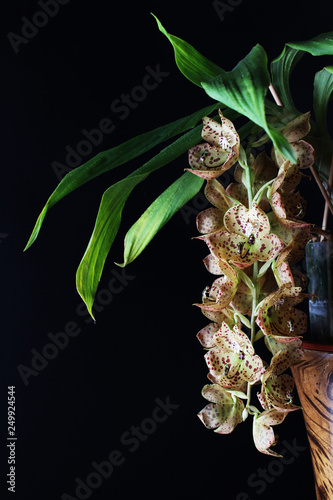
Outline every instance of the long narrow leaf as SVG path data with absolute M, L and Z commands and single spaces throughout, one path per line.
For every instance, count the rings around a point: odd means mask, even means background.
M 131 139 L 120 145 L 100 153 L 82 165 L 70 172 L 65 176 L 51 195 L 39 216 L 25 249 L 29 248 L 36 239 L 38 235 L 45 217 L 50 208 L 67 195 L 87 182 L 102 174 L 130 161 L 131 160 L 143 154 L 159 144 L 194 127 L 202 117 L 210 113 L 216 108 L 216 103 L 190 115 L 158 128 L 149 132 L 144 133 Z
M 327 66 L 320 71 L 316 73 L 314 81 L 313 98 L 313 103 L 315 114 L 316 119 L 316 123 L 320 131 L 324 134 L 327 130 L 327 110 L 328 102 L 331 100 L 333 91 L 333 66 Z
M 296 64 L 306 52 L 314 56 L 333 55 L 333 32 L 327 32 L 319 35 L 307 41 L 294 42 L 290 42 L 286 44 L 282 52 L 271 64 L 271 72 L 273 84 L 284 106 L 290 111 L 297 114 L 301 114 L 296 108 L 291 95 L 289 84 L 291 75 Z
M 200 189 L 203 183 L 203 179 L 188 172 L 186 172 L 172 184 L 156 199 L 133 225 L 127 233 L 125 237 L 124 252 L 124 262 L 119 266 L 123 267 L 136 259 L 142 252 L 161 228 L 165 225 L 178 210 L 190 200 L 191 200 Z
M 236 110 L 247 117 L 252 121 L 261 126 L 266 125 L 265 110 L 265 97 L 270 81 L 269 74 L 267 68 L 267 57 L 265 51 L 260 45 L 256 45 L 245 58 L 240 61 L 231 72 L 221 71 L 221 75 L 203 84 L 203 87 L 210 97 L 219 100 L 229 107 Z
M 204 82 L 215 77 L 221 73 L 222 69 L 198 52 L 195 48 L 185 41 L 175 36 L 168 33 L 156 16 L 154 16 L 161 32 L 168 38 L 174 49 L 176 63 L 179 69 L 184 75 L 187 78 L 193 83 L 199 86 Z
M 121 216 L 123 208 L 128 197 L 136 185 L 147 176 L 143 174 L 141 175 L 133 175 L 122 180 L 108 188 L 103 195 L 97 217 L 94 229 L 86 250 L 78 268 L 76 275 L 76 284 L 78 292 L 84 301 L 90 314 L 94 319 L 92 308 L 97 288 L 104 266 L 105 260 L 116 235 L 121 221 Z
M 117 233 L 119 227 L 122 211 L 125 203 L 132 190 L 152 172 L 169 163 L 174 160 L 200 141 L 201 137 L 202 126 L 199 125 L 182 136 L 161 151 L 150 160 L 124 179 L 108 188 L 103 195 L 97 216 L 94 229 L 88 245 L 77 271 L 76 280 L 77 290 L 86 304 L 89 312 L 93 318 L 92 306 L 105 261 Z
M 232 71 L 228 72 L 223 71 L 220 75 L 212 80 L 202 84 L 203 88 L 209 96 L 221 102 L 231 108 L 246 116 L 252 121 L 264 129 L 271 139 L 275 147 L 288 159 L 294 164 L 296 161 L 295 155 L 286 139 L 279 131 L 268 124 L 266 120 L 265 105 L 265 98 L 270 81 L 270 77 L 267 67 L 267 57 L 265 51 L 260 45 L 256 45 L 244 59 L 242 59 Z
M 285 46 L 283 51 L 279 57 L 272 61 L 271 66 L 271 71 L 272 83 L 284 106 L 289 111 L 297 115 L 300 114 L 295 105 L 291 94 L 289 81 L 293 70 L 298 61 L 301 59 L 304 53 L 293 48 Z
M 313 102 L 316 120 L 316 127 L 315 132 L 318 137 L 319 135 L 320 144 L 316 151 L 316 167 L 319 173 L 320 177 L 328 183 L 333 149 L 333 142 L 327 127 L 327 109 L 329 101 L 332 99 L 333 93 L 333 66 L 329 66 L 316 73 L 314 81 L 313 98 Z
M 281 133 L 267 125 L 265 111 L 265 98 L 270 82 L 270 77 L 267 67 L 267 57 L 265 51 L 260 45 L 256 45 L 251 51 L 232 71 L 228 72 L 217 66 L 201 54 L 189 44 L 183 40 L 168 33 L 159 20 L 156 18 L 160 30 L 169 40 L 174 48 L 176 64 L 182 73 L 191 81 L 204 89 L 209 96 L 244 115 L 264 129 L 272 140 L 275 147 L 288 159 L 292 162 L 296 162 L 296 157 L 288 142 Z
M 330 32 L 322 33 L 309 40 L 305 41 L 293 42 L 288 42 L 287 45 L 295 49 L 304 51 L 309 53 L 314 56 L 333 55 L 333 31 Z

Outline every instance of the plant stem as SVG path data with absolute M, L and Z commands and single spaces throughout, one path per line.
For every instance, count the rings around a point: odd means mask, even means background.
M 269 87 L 269 89 L 277 105 L 282 106 L 283 106 L 283 104 L 278 95 L 275 89 L 271 83 Z
M 254 289 L 252 291 L 252 303 L 251 324 L 251 343 L 254 344 L 254 340 L 256 332 L 256 329 L 255 316 L 254 312 L 256 309 L 258 301 L 258 278 L 257 280 L 258 272 L 258 261 L 256 261 L 253 265 L 253 274 L 252 281 L 254 285 Z
M 248 202 L 248 208 L 251 209 L 253 201 L 253 188 L 252 175 L 252 171 L 248 165 L 246 165 L 244 173 L 245 173 L 245 184 L 247 188 Z
M 330 198 L 322 184 L 318 173 L 317 172 L 314 166 L 311 166 L 310 168 L 313 175 L 317 183 L 319 188 L 320 188 L 321 192 L 324 197 L 328 207 L 333 215 L 333 206 L 331 202 Z
M 332 185 L 333 181 L 333 157 L 332 157 L 330 169 L 328 184 L 328 187 L 327 191 L 329 196 L 331 196 Z M 329 210 L 328 204 L 329 203 L 325 202 L 324 215 L 323 214 L 322 229 L 325 230 L 326 230 L 327 225 L 328 213 L 328 208 Z M 323 234 L 321 237 L 321 241 L 324 239 Z
M 258 262 L 256 261 L 253 265 L 253 273 L 252 280 L 254 287 L 252 290 L 252 301 L 251 324 L 251 342 L 253 346 L 256 332 L 256 328 L 255 317 L 254 312 L 257 306 L 258 298 L 258 282 L 257 278 L 258 274 Z M 254 187 L 253 172 L 248 163 L 245 167 L 245 181 L 247 189 L 248 201 L 248 208 L 251 209 L 253 201 L 254 195 Z M 247 385 L 247 407 L 251 406 L 250 405 L 251 399 L 251 385 L 249 382 Z
M 253 265 L 253 274 L 252 281 L 254 285 L 254 289 L 252 291 L 252 300 L 251 323 L 251 342 L 253 346 L 254 342 L 254 341 L 256 333 L 256 329 L 255 316 L 254 312 L 257 306 L 258 300 L 258 281 L 257 277 L 258 273 L 258 261 L 256 261 Z M 252 387 L 250 383 L 248 383 L 247 388 L 247 406 L 249 406 L 251 402 L 251 389 Z

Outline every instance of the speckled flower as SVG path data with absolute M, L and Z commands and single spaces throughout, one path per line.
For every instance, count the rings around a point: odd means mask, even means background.
M 276 442 L 276 438 L 272 426 L 280 424 L 283 422 L 288 413 L 289 412 L 283 412 L 273 408 L 272 409 L 266 410 L 257 416 L 257 415 L 254 416 L 253 425 L 253 434 L 254 442 L 256 447 L 261 453 L 278 457 L 282 456 L 270 449 Z
M 311 234 L 309 225 L 303 225 L 287 245 L 280 253 L 276 260 L 274 268 L 274 275 L 279 288 L 284 284 L 289 283 L 293 286 L 299 286 L 303 289 L 306 288 L 308 280 L 305 274 L 295 268 L 291 267 L 304 257 L 305 248 L 307 243 L 311 240 Z
M 304 351 L 303 344 L 301 338 L 297 337 L 275 336 L 265 336 L 265 342 L 266 346 L 270 352 L 274 355 L 280 351 L 285 351 L 285 350 L 289 351 L 289 356 L 296 360 L 300 360 L 304 358 Z
M 214 281 L 211 287 L 206 287 L 203 292 L 202 297 L 202 304 L 194 304 L 203 310 L 215 312 L 221 311 L 226 307 L 227 307 L 233 298 L 237 290 L 238 282 L 237 272 L 226 262 L 220 260 L 218 261 L 209 255 L 204 261 L 208 270 L 214 274 L 222 275 Z
M 199 331 L 197 335 L 197 337 L 203 347 L 208 348 L 216 347 L 214 334 L 218 332 L 220 325 L 217 323 L 211 322 L 206 326 Z
M 274 212 L 271 212 L 269 218 L 272 232 L 278 236 L 284 244 L 285 248 L 280 253 L 278 257 L 279 262 L 287 260 L 290 266 L 291 265 L 304 257 L 304 250 L 307 242 L 311 240 L 312 237 L 311 232 L 311 225 L 303 221 L 298 221 L 277 217 Z
M 294 192 L 302 176 L 300 172 L 300 167 L 297 165 L 290 165 L 290 161 L 285 161 L 280 167 L 278 175 L 273 183 L 270 194 L 270 202 L 275 215 L 280 218 L 297 219 L 304 217 L 307 204 L 305 198 L 301 196 L 299 192 Z
M 281 411 L 293 411 L 301 408 L 300 407 L 292 404 L 293 399 L 292 394 L 295 384 L 294 380 L 290 375 L 283 372 L 298 361 L 303 358 L 303 353 L 299 353 L 298 357 L 295 359 L 295 351 L 286 349 L 278 352 L 272 357 L 270 365 L 266 370 L 261 379 L 262 385 L 261 392 L 257 394 L 259 400 L 264 410 L 275 408 Z
M 240 142 L 239 137 L 232 122 L 223 116 L 222 112 L 219 109 L 219 113 L 221 120 L 221 124 L 208 117 L 203 117 L 203 126 L 202 137 L 206 142 L 195 146 L 190 149 L 188 153 L 189 163 L 191 167 L 189 171 L 207 180 L 216 178 L 235 164 L 238 158 Z
M 248 336 L 235 325 L 232 331 L 224 322 L 220 329 L 214 333 L 213 338 L 216 347 L 209 350 L 205 355 L 205 359 L 211 375 L 214 377 L 214 381 L 226 388 L 234 389 L 239 386 L 244 382 L 255 383 L 265 371 L 261 358 L 255 354 L 254 349 Z
M 282 249 L 284 245 L 278 236 L 270 232 L 270 224 L 267 215 L 260 209 L 256 203 L 253 203 L 252 209 L 247 209 L 243 204 L 238 204 L 230 208 L 226 213 L 224 217 L 224 227 L 226 228 L 212 234 L 198 237 L 206 242 L 210 251 L 216 258 L 227 261 L 232 264 L 240 268 L 245 268 L 251 265 L 256 261 L 263 262 L 275 258 Z
M 295 153 L 297 158 L 297 165 L 301 168 L 309 168 L 314 162 L 314 148 L 307 142 L 301 139 L 309 133 L 310 129 L 310 113 L 308 112 L 297 117 L 293 120 L 289 122 L 287 126 L 281 131 L 285 138 L 287 139 Z M 277 149 L 273 148 L 272 157 L 276 162 L 279 167 L 287 160 L 283 156 Z
M 301 287 L 293 287 L 290 282 L 281 286 L 278 290 L 267 297 L 260 308 L 256 322 L 265 335 L 270 335 L 294 337 L 302 335 L 307 330 L 307 315 L 303 311 L 293 308 L 309 295 L 302 293 Z
M 233 328 L 236 323 L 239 327 L 239 323 L 240 323 L 239 319 L 235 319 L 235 312 L 231 307 L 227 306 L 227 307 L 220 311 L 212 311 L 201 309 L 202 313 L 206 317 L 211 321 L 218 324 L 220 327 L 224 321 L 230 328 Z
M 203 234 L 211 233 L 223 228 L 223 222 L 225 213 L 232 205 L 232 203 L 228 197 L 225 189 L 217 179 L 207 180 L 205 188 L 205 195 L 207 199 L 213 206 L 199 213 L 196 220 L 198 231 Z
M 220 434 L 228 434 L 232 432 L 238 423 L 242 422 L 242 414 L 244 409 L 244 405 L 241 399 L 234 395 L 228 392 L 219 385 L 215 384 L 204 386 L 202 393 L 203 397 L 211 402 L 197 414 L 198 416 L 206 428 L 211 429 Z

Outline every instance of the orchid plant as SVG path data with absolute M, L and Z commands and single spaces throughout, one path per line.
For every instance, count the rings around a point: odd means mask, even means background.
M 204 356 L 208 369 L 208 384 L 202 389 L 202 395 L 209 403 L 197 414 L 205 426 L 220 434 L 231 433 L 238 424 L 252 416 L 254 444 L 261 453 L 279 456 L 272 448 L 276 440 L 273 428 L 299 407 L 293 403 L 294 380 L 286 371 L 303 358 L 302 335 L 307 331 L 307 314 L 295 307 L 309 296 L 306 292 L 307 279 L 293 267 L 303 257 L 306 244 L 316 235 L 325 235 L 325 231 L 303 221 L 307 203 L 297 189 L 308 168 L 316 180 L 330 210 L 332 206 L 329 188 L 332 176 L 330 167 L 333 147 L 327 128 L 327 106 L 333 90 L 333 66 L 327 66 L 315 74 L 313 101 L 315 121 L 308 111 L 297 111 L 291 95 L 289 81 L 292 71 L 306 52 L 314 56 L 333 55 L 333 32 L 320 35 L 309 41 L 286 44 L 280 56 L 273 61 L 268 69 L 267 55 L 259 44 L 228 73 L 203 56 L 188 43 L 168 33 L 157 18 L 160 30 L 172 44 L 178 69 L 194 84 L 202 88 L 212 100 L 211 104 L 191 115 L 140 135 L 118 146 L 103 152 L 67 174 L 50 196 L 37 221 L 26 248 L 36 240 L 47 211 L 65 196 L 88 181 L 139 156 L 166 141 L 170 141 L 163 149 L 125 178 L 107 188 L 102 197 L 93 232 L 77 272 L 77 288 L 92 317 L 94 299 L 105 261 L 118 230 L 123 207 L 132 190 L 151 173 L 178 158 L 188 154 L 188 165 L 184 173 L 151 204 L 126 234 L 123 267 L 136 259 L 157 233 L 183 205 L 187 203 L 205 184 L 204 193 L 211 206 L 197 216 L 198 239 L 207 245 L 209 253 L 203 261 L 207 271 L 215 277 L 204 289 L 200 303 L 196 305 L 210 322 L 196 336 L 206 351 Z M 226 187 L 219 181 L 226 170 L 233 174 L 233 181 Z M 268 360 L 256 354 L 257 345 L 266 344 Z M 235 126 L 240 118 L 242 126 Z
M 293 131 L 295 158 L 294 164 L 281 156 L 280 165 L 263 151 L 256 157 L 243 151 L 235 129 L 220 111 L 221 124 L 205 116 L 202 134 L 203 139 L 209 141 L 190 148 L 189 157 L 192 173 L 207 180 L 205 191 L 207 199 L 214 206 L 200 213 L 197 218 L 197 229 L 204 235 L 197 237 L 206 243 L 210 252 L 204 260 L 207 270 L 218 277 L 204 291 L 201 304 L 197 304 L 211 322 L 198 333 L 198 339 L 207 351 L 205 358 L 209 371 L 208 378 L 212 383 L 203 388 L 202 394 L 210 403 L 199 413 L 199 417 L 206 427 L 222 434 L 229 433 L 249 415 L 253 415 L 253 435 L 256 448 L 266 454 L 278 456 L 271 448 L 276 441 L 272 426 L 281 423 L 290 412 L 300 408 L 293 404 L 292 392 L 295 382 L 285 371 L 304 357 L 300 337 L 307 330 L 307 318 L 304 312 L 293 307 L 307 297 L 293 275 L 291 264 L 301 256 L 307 241 L 311 240 L 311 225 L 298 221 L 304 210 L 304 201 L 293 193 L 300 180 L 300 171 L 314 163 L 313 147 L 300 139 L 309 128 L 309 113 L 290 121 L 286 128 Z M 239 186 L 232 183 L 225 189 L 217 179 L 224 171 L 236 163 L 241 170 Z M 272 357 L 269 364 L 256 354 L 254 346 L 263 337 Z M 261 409 L 252 404 L 252 391 L 258 383 L 262 386 L 256 390 Z M 259 165 L 264 166 L 264 172 L 269 178 L 261 181 L 263 170 Z M 302 238 L 297 237 L 301 226 Z

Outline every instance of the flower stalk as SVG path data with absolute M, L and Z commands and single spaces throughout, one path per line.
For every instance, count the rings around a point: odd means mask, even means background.
M 189 150 L 187 172 L 169 186 L 146 210 L 125 235 L 124 267 L 137 257 L 166 222 L 198 192 L 205 180 L 205 194 L 211 206 L 197 216 L 198 238 L 207 244 L 210 254 L 203 260 L 207 270 L 215 278 L 211 286 L 205 287 L 200 304 L 196 304 L 211 322 L 196 335 L 206 351 L 209 384 L 204 387 L 202 394 L 210 403 L 198 414 L 204 425 L 220 434 L 230 433 L 249 415 L 253 415 L 253 436 L 255 445 L 262 453 L 278 456 L 271 448 L 276 440 L 272 426 L 282 423 L 288 414 L 298 408 L 292 402 L 293 380 L 284 372 L 303 357 L 301 337 L 307 329 L 307 315 L 295 307 L 308 295 L 302 292 L 307 280 L 292 268 L 303 257 L 306 244 L 316 235 L 333 237 L 326 229 L 325 218 L 322 230 L 304 222 L 307 202 L 296 189 L 304 175 L 303 170 L 309 168 L 317 182 L 326 201 L 325 216 L 333 209 L 330 197 L 333 171 L 329 174 L 328 165 L 323 163 L 322 179 L 330 178 L 327 194 L 314 167 L 314 147 L 305 140 L 310 131 L 310 112 L 298 116 L 290 92 L 289 79 L 295 64 L 304 51 L 316 56 L 333 54 L 333 33 L 325 33 L 298 45 L 286 45 L 280 56 L 271 63 L 269 71 L 266 51 L 258 44 L 228 73 L 205 57 L 184 40 L 169 34 L 156 17 L 160 31 L 168 38 L 174 49 L 177 65 L 185 77 L 200 87 L 214 100 L 213 104 L 188 116 L 138 136 L 96 156 L 67 174 L 51 195 L 39 216 L 26 248 L 36 240 L 48 210 L 65 196 L 97 176 L 138 157 L 165 141 L 182 134 L 130 175 L 108 187 L 103 194 L 94 229 L 77 272 L 77 289 L 92 316 L 94 299 L 106 259 L 117 233 L 124 205 L 132 190 L 151 173 L 170 163 Z M 317 128 L 311 136 L 325 146 L 318 154 L 318 160 L 323 159 L 332 143 L 327 128 L 327 105 L 333 94 L 333 67 L 326 67 L 315 75 L 313 97 Z M 219 111 L 220 123 L 209 117 L 221 104 L 230 116 L 246 118 L 238 133 L 232 121 Z M 225 188 L 218 179 L 220 175 L 234 167 L 234 181 Z M 271 359 L 262 360 L 253 347 L 264 341 Z M 261 390 L 257 394 L 259 408 L 254 405 L 252 391 L 261 384 Z M 202 138 L 204 142 L 196 145 L 200 131 L 197 122 L 203 120 Z M 268 87 L 278 107 L 266 98 Z M 240 143 L 240 137 L 248 142 L 244 150 Z M 258 154 L 252 149 L 256 147 L 265 149 Z M 273 86 L 279 89 L 283 103 Z M 290 50 L 296 51 L 290 59 Z
M 299 260 L 310 237 L 310 225 L 298 219 L 304 213 L 305 201 L 294 191 L 301 177 L 300 168 L 309 167 L 314 158 L 312 147 L 301 139 L 308 126 L 308 115 L 304 115 L 286 125 L 285 134 L 293 138 L 292 146 L 299 154 L 296 164 L 292 164 L 273 150 L 271 159 L 263 152 L 254 156 L 252 152 L 252 135 L 245 151 L 239 143 L 234 126 L 229 121 L 226 129 L 224 118 L 220 111 L 222 126 L 205 117 L 202 136 L 213 144 L 200 144 L 189 151 L 189 159 L 192 173 L 207 179 L 206 196 L 213 206 L 200 213 L 197 218 L 197 228 L 204 235 L 197 237 L 207 243 L 210 253 L 204 260 L 208 272 L 222 276 L 205 288 L 202 304 L 196 304 L 212 322 L 198 333 L 198 339 L 207 350 L 205 358 L 209 371 L 208 378 L 213 384 L 204 386 L 202 394 L 210 402 L 198 415 L 206 427 L 222 434 L 232 432 L 239 423 L 252 415 L 254 443 L 260 452 L 278 457 L 271 449 L 276 440 L 272 426 L 280 424 L 288 413 L 299 408 L 292 404 L 291 393 L 294 383 L 291 377 L 283 372 L 303 357 L 300 338 L 306 329 L 306 315 L 293 307 L 307 297 L 297 285 L 290 265 Z M 232 182 L 225 190 L 218 180 L 219 175 L 234 164 L 236 184 Z M 263 339 L 272 357 L 270 364 L 255 353 L 255 344 Z M 261 383 L 261 392 L 256 393 L 262 410 L 253 403 L 253 389 Z M 242 331 L 245 326 L 247 333 Z
M 328 186 L 327 192 L 329 197 L 331 198 L 331 194 L 333 181 L 333 156 L 331 162 L 329 177 Z M 327 226 L 328 212 L 329 206 L 327 202 L 325 202 L 324 214 L 323 215 L 322 229 L 325 230 L 326 230 Z

